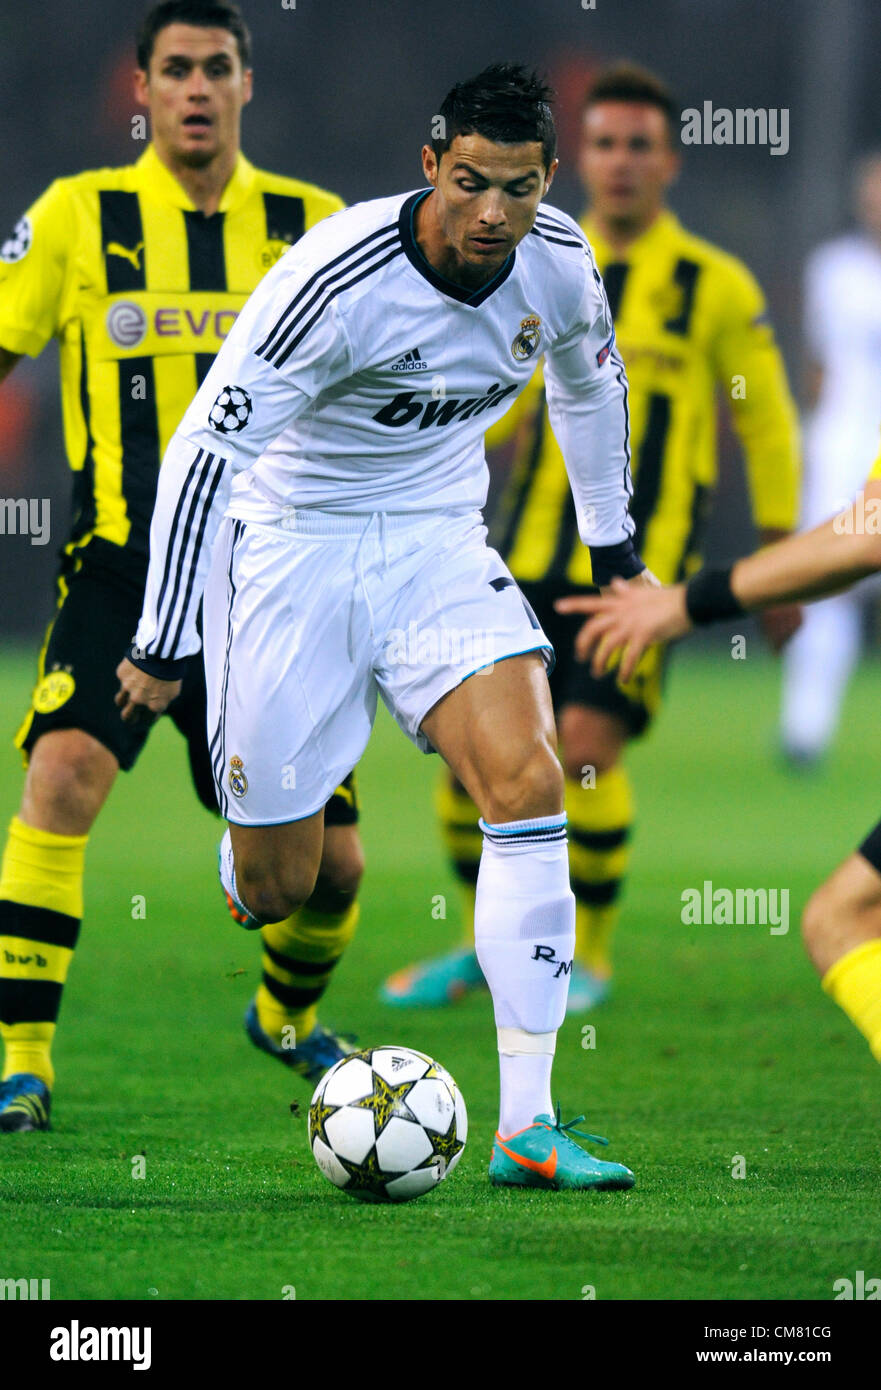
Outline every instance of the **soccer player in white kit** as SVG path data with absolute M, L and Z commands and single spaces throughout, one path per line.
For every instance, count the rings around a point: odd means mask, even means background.
M 858 229 L 820 245 L 808 259 L 805 271 L 805 332 L 812 369 L 814 404 L 805 426 L 805 479 L 801 526 L 812 529 L 847 505 L 861 488 L 876 453 L 881 410 L 881 151 L 862 158 L 855 171 L 854 198 Z M 861 652 L 863 615 L 868 599 L 879 595 L 879 581 L 871 578 L 858 587 L 806 608 L 803 625 L 785 651 L 781 719 L 781 740 L 784 752 L 795 763 L 812 764 L 826 751 L 835 734 L 847 685 Z
M 563 1020 L 574 946 L 574 899 L 569 885 L 562 775 L 546 674 L 551 646 L 498 554 L 487 547 L 481 512 L 488 482 L 482 434 L 530 380 L 537 355 L 545 353 L 550 418 L 563 451 L 595 577 L 654 583 L 632 546 L 626 379 L 605 294 L 588 243 L 572 218 L 541 203 L 557 166 L 549 90 L 519 65 L 498 64 L 452 89 L 440 109 L 441 136 L 421 152 L 428 189 L 364 203 L 334 215 L 285 254 L 249 300 L 167 449 L 160 475 L 143 612 L 131 651 L 119 667 L 122 718 L 150 717 L 174 698 L 180 661 L 200 646 L 194 619 L 203 589 L 209 735 L 221 809 L 230 824 L 220 854 L 221 882 L 256 926 L 288 916 L 312 892 L 323 842 L 322 806 L 366 748 L 380 694 L 403 731 L 423 750 L 439 752 L 479 806 L 484 837 L 475 920 L 477 952 L 492 994 L 500 1055 L 501 1105 L 489 1176 L 497 1185 L 624 1189 L 635 1182 L 629 1168 L 598 1159 L 575 1142 L 551 1101 L 550 1080 L 556 1033 Z

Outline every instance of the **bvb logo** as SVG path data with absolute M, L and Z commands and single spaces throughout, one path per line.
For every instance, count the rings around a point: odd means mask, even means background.
M 526 360 L 535 355 L 541 340 L 541 319 L 537 316 L 530 316 L 521 321 L 520 330 L 512 342 L 511 348 L 513 356 L 518 360 Z
M 230 760 L 230 768 L 228 777 L 230 788 L 234 796 L 241 798 L 248 792 L 248 780 L 244 772 L 243 760 L 237 756 L 232 756 Z
M 73 694 L 75 689 L 75 679 L 68 671 L 54 670 L 41 681 L 34 692 L 33 705 L 36 712 L 40 714 L 49 714 L 61 707 Z
M 271 238 L 265 242 L 260 259 L 264 269 L 272 267 L 290 248 L 291 244 L 288 240 L 279 238 Z

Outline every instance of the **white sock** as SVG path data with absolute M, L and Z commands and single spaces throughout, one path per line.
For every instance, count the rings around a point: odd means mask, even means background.
M 564 1018 L 575 943 L 575 901 L 569 883 L 565 814 L 491 826 L 480 820 L 484 835 L 475 906 L 475 942 L 478 959 L 492 995 L 499 1040 L 501 1093 L 499 1131 L 503 1136 L 532 1124 L 537 1114 L 551 1112 L 550 1075 L 556 1032 Z
M 512 1053 L 504 1051 L 501 1037 L 499 1043 L 500 1093 L 500 1115 L 498 1131 L 503 1139 L 532 1124 L 538 1114 L 553 1114 L 551 1095 L 551 1073 L 554 1052 Z M 537 1036 L 523 1033 L 522 1041 L 530 1042 Z M 544 1035 L 550 1039 L 552 1048 L 555 1035 Z M 512 1033 L 520 1030 L 506 1030 Z

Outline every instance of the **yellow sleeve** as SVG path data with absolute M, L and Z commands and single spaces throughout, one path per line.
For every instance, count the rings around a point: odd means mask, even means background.
M 881 479 L 881 451 L 880 451 L 874 462 L 871 469 L 868 480 L 872 480 Z
M 544 386 L 542 366 L 539 366 L 525 388 L 507 411 L 485 434 L 485 447 L 488 452 L 502 447 L 515 437 L 523 424 L 533 416 L 539 404 Z
M 730 406 L 733 423 L 744 453 L 754 522 L 759 529 L 793 530 L 798 519 L 800 476 L 799 437 L 796 409 L 789 390 L 784 363 L 770 325 L 763 293 L 751 273 L 741 263 L 726 257 L 716 270 L 719 322 L 714 349 L 716 372 Z
M 343 200 L 336 195 L 321 189 L 314 188 L 306 201 L 306 213 L 305 230 L 309 230 L 315 225 L 326 217 L 345 208 L 346 205 Z
M 20 220 L 0 249 L 0 346 L 13 353 L 37 356 L 61 327 L 62 307 L 68 267 L 68 252 L 73 240 L 72 214 L 65 183 L 60 180 L 52 184 Z

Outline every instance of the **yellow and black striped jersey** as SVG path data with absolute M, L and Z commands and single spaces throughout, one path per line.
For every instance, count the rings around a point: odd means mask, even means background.
M 717 472 L 716 390 L 726 395 L 746 460 L 754 520 L 760 528 L 792 529 L 796 520 L 799 471 L 796 416 L 781 357 L 768 322 L 763 295 L 751 273 L 737 259 L 684 229 L 673 214 L 665 211 L 623 256 L 615 256 L 589 219 L 582 221 L 605 284 L 630 385 L 629 397 L 635 541 L 646 564 L 662 582 L 672 582 L 698 562 L 696 548 L 704 506 Z M 486 441 L 489 447 L 514 434 L 517 441 L 514 466 L 494 517 L 494 539 L 519 581 L 591 582 L 589 551 L 580 542 L 563 459 L 549 426 L 540 369 L 525 393 Z
M 205 217 L 150 146 L 136 163 L 59 179 L 37 200 L 0 251 L 0 345 L 11 352 L 36 356 L 53 336 L 59 340 L 64 431 L 68 460 L 75 473 L 75 515 L 68 556 L 96 537 L 110 544 L 120 572 L 140 586 L 145 575 L 149 531 L 159 465 L 167 444 L 248 296 L 282 253 L 318 221 L 344 206 L 338 197 L 310 184 L 257 169 L 241 153 L 215 215 Z

